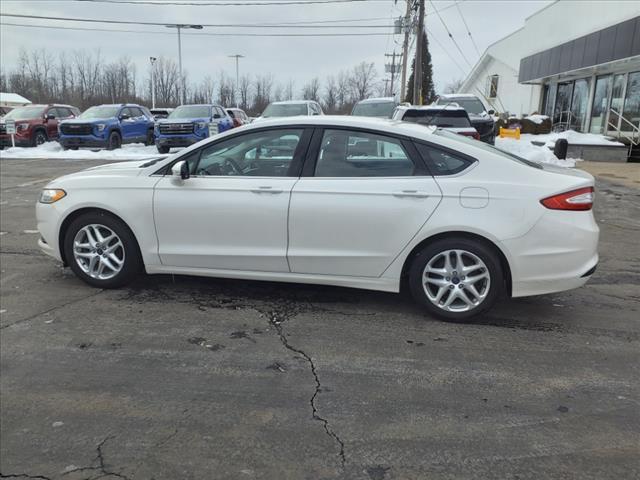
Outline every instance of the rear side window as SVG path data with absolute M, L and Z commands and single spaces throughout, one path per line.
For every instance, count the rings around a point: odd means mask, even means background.
M 416 148 L 427 165 L 432 175 L 437 176 L 453 175 L 462 172 L 474 163 L 474 161 L 465 157 L 443 150 L 426 145 L 427 144 L 416 143 Z
M 317 160 L 315 172 L 315 177 L 376 177 L 409 176 L 413 175 L 415 169 L 412 161 L 406 153 L 400 141 L 392 137 L 363 132 L 340 130 L 325 130 Z

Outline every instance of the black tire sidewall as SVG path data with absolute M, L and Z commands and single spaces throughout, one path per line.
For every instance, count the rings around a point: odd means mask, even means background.
M 169 153 L 170 149 L 169 147 L 163 146 L 157 146 L 157 149 L 159 153 L 164 154 Z
M 100 288 L 118 288 L 130 282 L 140 273 L 142 264 L 137 242 L 131 230 L 119 219 L 106 213 L 98 212 L 82 214 L 72 222 L 67 229 L 63 243 L 66 261 L 75 274 L 81 279 L 90 285 Z M 73 241 L 78 231 L 88 224 L 102 224 L 115 232 L 123 243 L 125 252 L 125 262 L 120 272 L 114 277 L 107 280 L 94 279 L 85 273 L 76 262 L 73 253 Z
M 41 130 L 37 130 L 34 134 L 33 139 L 33 146 L 36 147 L 47 142 L 48 140 L 47 136 L 45 132 Z M 44 139 L 42 143 L 38 145 L 38 138 L 41 137 Z
M 151 146 L 155 144 L 155 142 L 154 133 L 152 129 L 149 129 L 148 131 L 146 140 L 145 145 L 147 146 Z
M 107 149 L 110 150 L 114 150 L 120 148 L 122 144 L 122 141 L 119 133 L 117 132 L 111 132 L 108 138 Z M 118 141 L 114 141 L 117 137 Z
M 427 246 L 414 257 L 409 272 L 409 285 L 413 298 L 433 315 L 449 321 L 464 321 L 472 317 L 482 314 L 491 308 L 504 291 L 504 273 L 499 259 L 492 249 L 481 242 L 463 238 L 451 238 L 438 240 Z M 485 263 L 490 274 L 491 282 L 489 292 L 482 303 L 478 307 L 466 312 L 449 312 L 436 307 L 427 297 L 422 284 L 422 277 L 425 266 L 435 255 L 441 252 L 455 249 L 465 250 L 476 255 Z

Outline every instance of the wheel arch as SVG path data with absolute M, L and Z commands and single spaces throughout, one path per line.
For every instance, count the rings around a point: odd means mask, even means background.
M 64 240 L 67 232 L 72 222 L 79 217 L 85 214 L 93 213 L 104 214 L 108 215 L 122 222 L 125 227 L 129 230 L 135 241 L 137 252 L 144 266 L 144 263 L 140 248 L 140 243 L 134 231 L 122 217 L 106 209 L 97 207 L 83 207 L 69 213 L 64 219 L 61 224 L 58 235 L 58 246 L 61 258 L 64 265 L 68 265 L 68 260 L 65 255 Z
M 507 258 L 503 251 L 491 240 L 485 236 L 475 233 L 464 231 L 449 231 L 438 233 L 424 239 L 415 246 L 407 256 L 404 261 L 401 273 L 401 290 L 404 290 L 407 286 L 408 273 L 412 263 L 417 254 L 426 246 L 430 243 L 447 238 L 460 238 L 477 241 L 492 250 L 498 257 L 505 276 L 505 291 L 507 296 L 511 298 L 512 290 L 512 278 L 511 267 Z

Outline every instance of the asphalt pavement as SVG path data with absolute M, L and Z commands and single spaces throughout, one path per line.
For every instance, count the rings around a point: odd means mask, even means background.
M 122 290 L 103 291 L 87 286 L 66 269 L 38 251 L 34 207 L 38 192 L 50 178 L 97 164 L 93 161 L 35 160 L 1 160 L 0 165 L 0 466 L 1 478 L 170 480 L 179 479 L 582 479 L 635 479 L 640 471 L 640 189 L 598 179 L 595 213 L 601 228 L 600 266 L 587 286 L 566 293 L 504 301 L 487 315 L 467 324 L 448 323 L 429 317 L 405 295 L 341 288 L 172 276 L 145 276 Z

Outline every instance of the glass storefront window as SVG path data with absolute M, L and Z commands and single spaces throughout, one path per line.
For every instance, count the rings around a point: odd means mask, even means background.
M 623 118 L 625 119 L 636 127 L 640 126 L 640 72 L 629 73 L 624 104 L 624 108 L 622 114 Z M 633 127 L 623 120 L 621 123 L 621 130 L 626 131 L 631 131 Z
M 592 107 L 590 132 L 593 133 L 600 134 L 605 132 L 608 110 L 608 105 L 611 94 L 612 80 L 613 80 L 611 75 L 599 77 L 596 80 L 594 97 Z
M 568 121 L 572 95 L 573 82 L 569 82 L 567 83 L 559 83 L 557 86 L 557 92 L 555 102 L 555 106 L 553 118 L 553 123 Z
M 557 89 L 557 84 L 549 85 L 548 96 L 547 94 L 546 102 L 544 106 L 543 113 L 551 118 L 553 118 L 554 109 Z
M 580 79 L 575 81 L 573 91 L 571 105 L 571 128 L 582 133 L 586 128 L 588 99 L 589 93 L 589 81 L 586 79 Z
M 623 99 L 625 80 L 625 74 L 619 74 L 614 76 L 613 82 L 611 103 L 610 105 L 610 109 L 618 113 L 610 112 L 609 121 L 608 130 L 617 129 L 621 118 L 617 115 L 622 111 L 623 103 Z

